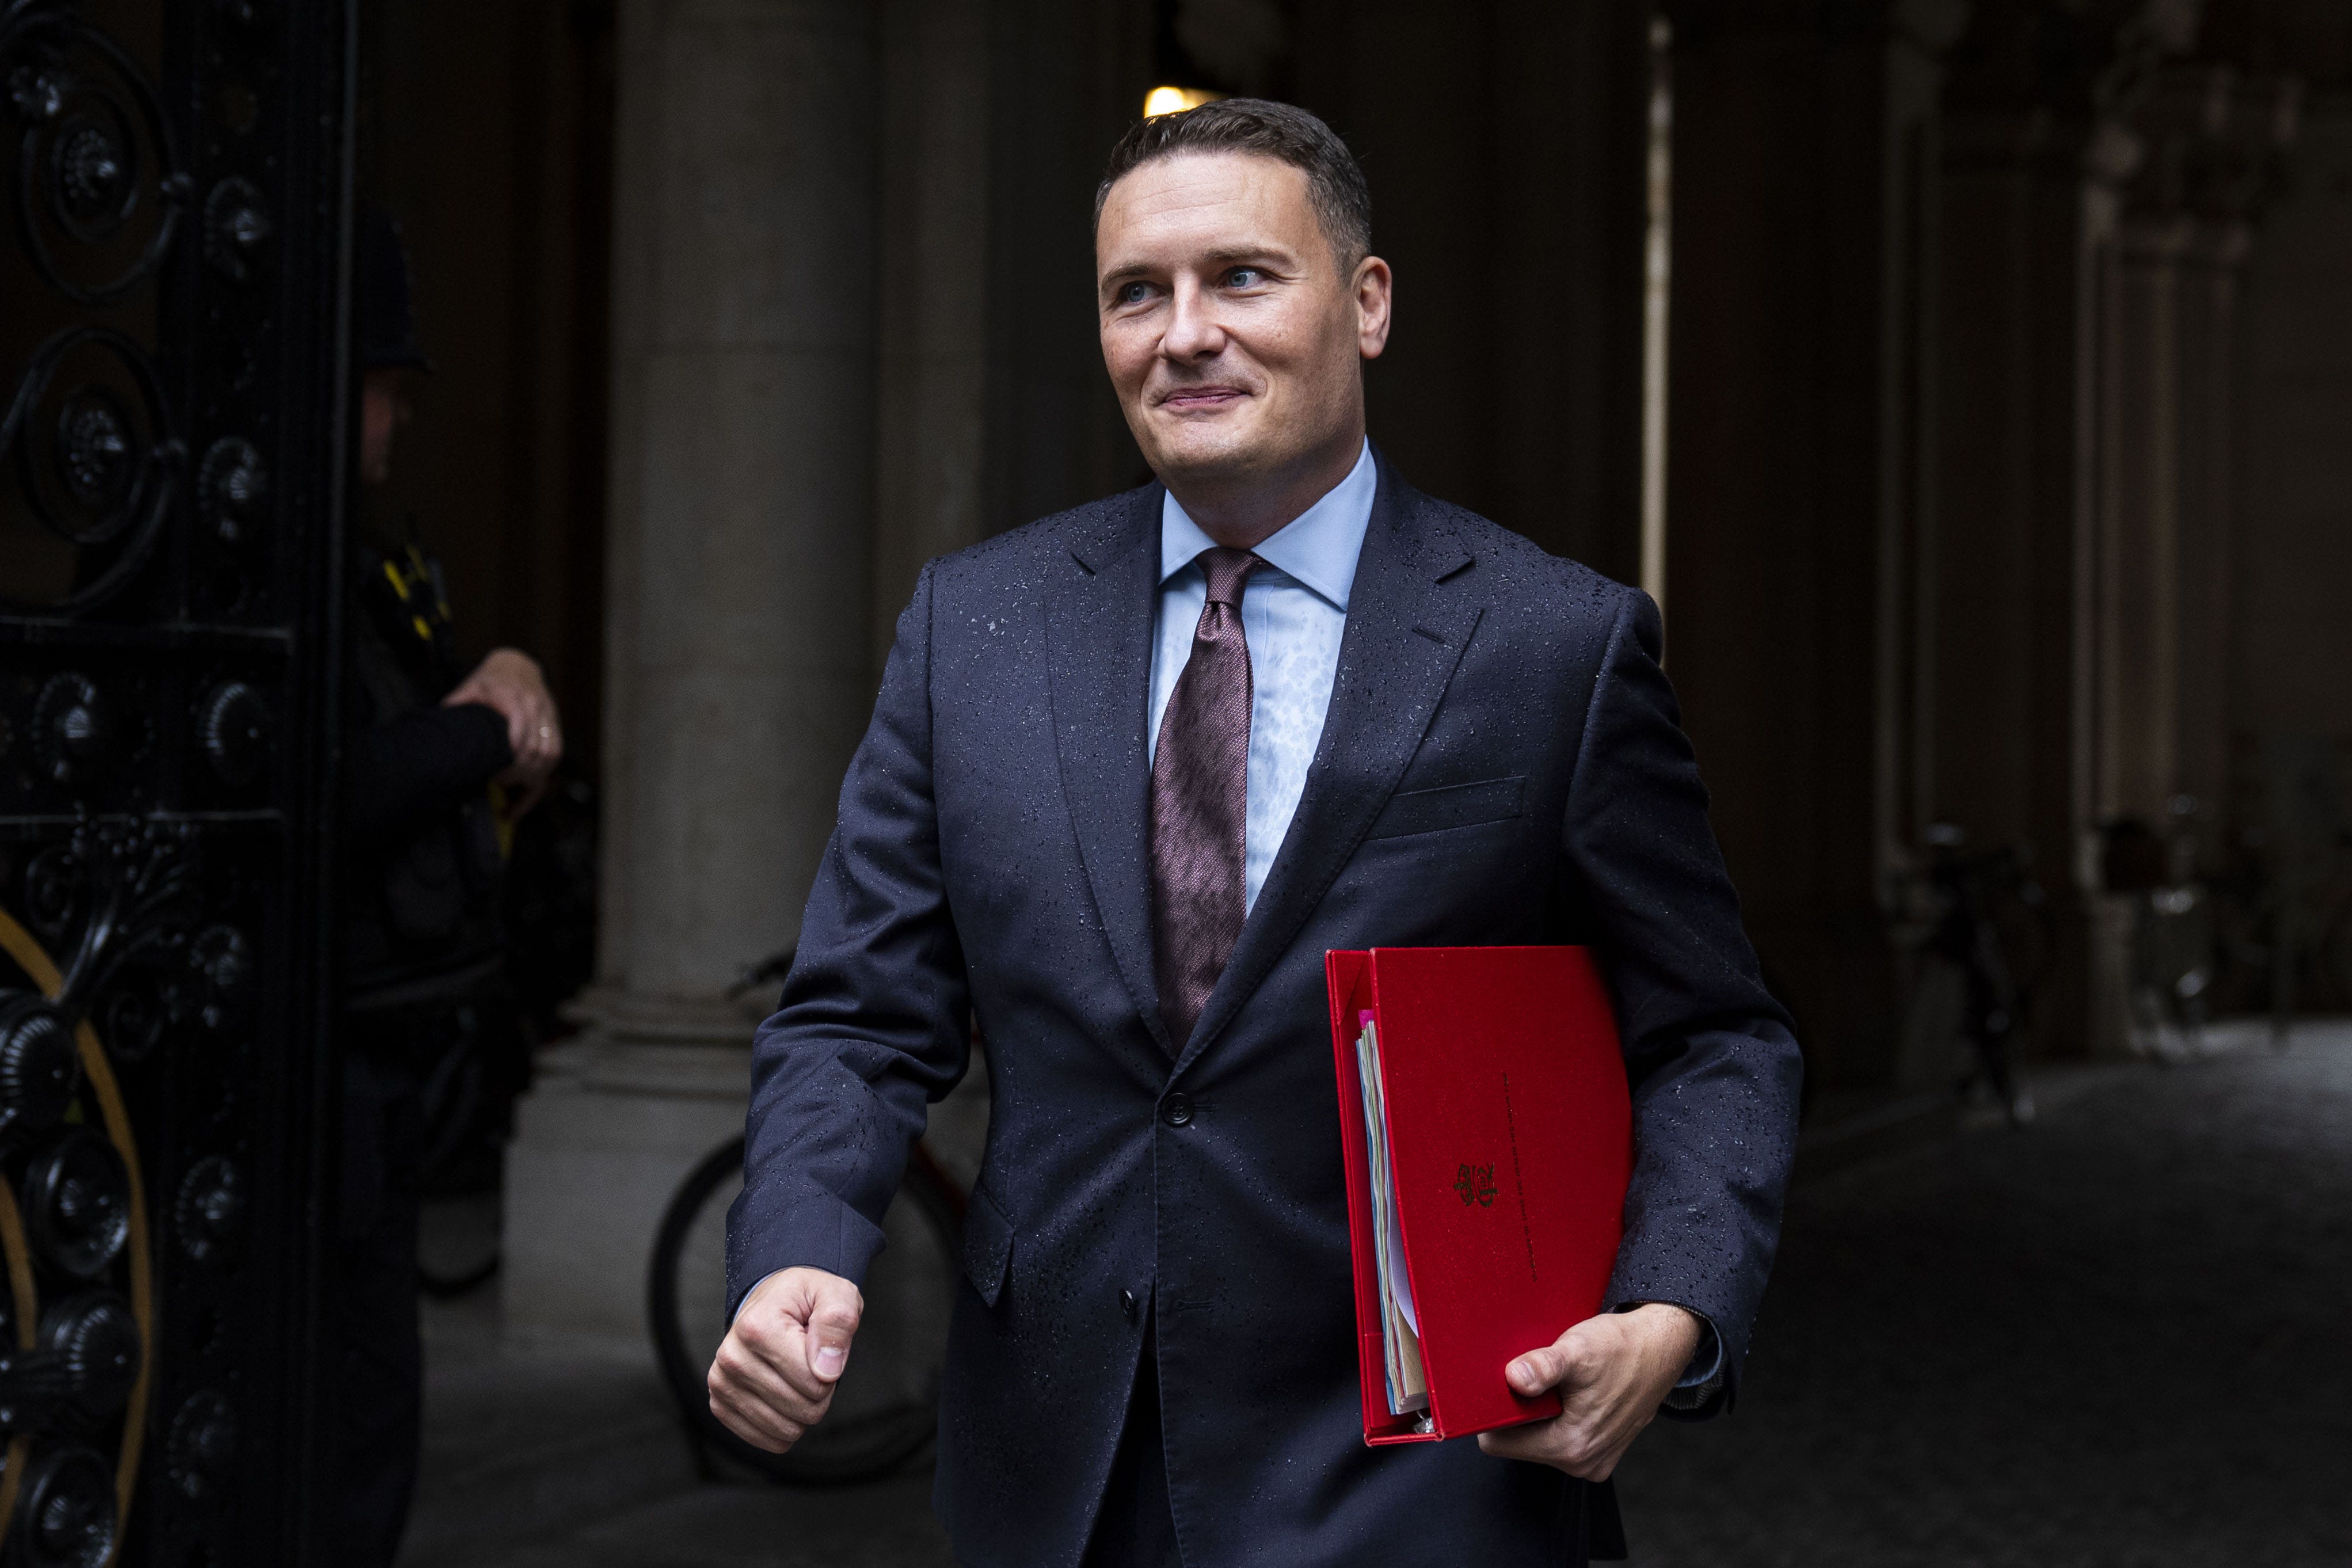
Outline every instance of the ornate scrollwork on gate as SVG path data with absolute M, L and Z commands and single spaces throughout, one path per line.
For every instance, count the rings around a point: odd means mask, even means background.
M 28 260 L 54 289 L 79 303 L 100 306 L 121 298 L 158 268 L 193 199 L 194 184 L 178 157 L 158 93 L 124 48 L 91 24 L 78 6 L 57 0 L 15 0 L 0 12 L 0 73 L 5 73 L 5 110 L 18 124 L 20 143 L 15 194 L 17 224 Z
M 268 477 L 266 462 L 257 447 L 241 437 L 221 437 L 208 447 L 197 472 L 197 497 L 204 519 L 222 542 L 232 546 L 251 543 L 268 521 Z
M 158 93 L 129 53 L 67 0 L 0 0 L 0 120 L 13 130 L 17 149 L 11 203 L 23 254 L 34 271 L 66 301 L 86 307 L 111 306 L 158 274 L 194 204 L 194 184 L 179 155 Z M 72 547 L 70 573 L 47 596 L 31 602 L 11 593 L 0 608 L 68 614 L 94 607 L 122 588 L 150 557 L 187 463 L 171 408 L 149 353 L 128 334 L 109 326 L 88 322 L 65 327 L 38 346 L 0 407 L 0 454 L 11 454 L 26 507 L 40 525 Z M 228 234 L 268 232 L 256 195 L 253 204 L 225 203 L 243 215 Z
M 145 563 L 161 531 L 186 460 L 154 363 L 135 341 L 110 327 L 82 325 L 59 331 L 36 351 L 0 421 L 0 452 L 13 452 L 21 490 L 33 514 L 55 535 L 83 550 L 112 547 L 83 581 L 46 608 L 52 613 L 86 609 L 112 595 Z
M 139 1149 L 97 1020 L 111 1016 L 98 1005 L 129 961 L 171 954 L 200 982 L 226 943 L 212 935 L 200 959 L 187 933 L 195 865 L 188 833 L 164 825 L 100 826 L 80 822 L 44 875 L 75 881 L 76 895 L 58 901 L 79 914 L 79 928 L 62 965 L 32 930 L 0 910 L 0 946 L 26 984 L 0 987 L 0 1242 L 8 1284 L 0 1315 L 0 1431 L 8 1444 L 0 1468 L 0 1538 L 12 1530 L 37 1561 L 96 1565 L 113 1562 L 135 1488 L 146 1428 L 157 1341 L 151 1237 Z M 235 1409 L 210 1392 L 177 1415 L 167 1440 L 173 1481 L 191 1495 L 216 1478 L 236 1436 Z
M 205 203 L 205 249 L 207 259 L 231 280 L 241 284 L 249 279 L 274 230 L 258 188 L 244 178 L 231 177 L 217 183 Z
M 332 1546 L 295 1540 L 313 1470 L 316 1237 L 302 1181 L 322 1176 L 331 910 L 333 847 L 320 829 L 334 731 L 347 363 L 348 212 L 357 32 L 355 0 L 0 0 L 0 1566 L 110 1563 L 134 1495 L 133 1552 L 150 1568 L 333 1559 Z

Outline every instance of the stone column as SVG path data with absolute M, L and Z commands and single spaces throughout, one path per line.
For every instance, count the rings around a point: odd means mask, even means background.
M 2066 776 L 2066 823 L 2073 850 L 2063 909 L 2078 919 L 2064 921 L 2061 949 L 2074 948 L 2083 957 L 2078 973 L 2060 976 L 2053 1023 L 2065 1049 L 2102 1057 L 2125 1054 L 2129 1039 L 2128 967 L 2133 912 L 2127 900 L 2104 890 L 2099 822 L 2105 816 L 2114 700 L 2105 678 L 2112 597 L 2104 571 L 2111 554 L 2102 545 L 2118 531 L 2117 499 L 2125 492 L 2124 401 L 2122 397 L 2126 311 L 2123 281 L 2124 184 L 2144 159 L 2144 144 L 2116 116 L 2103 110 L 2094 123 L 2082 162 L 2075 351 L 2074 494 L 2069 530 L 2073 547 L 2068 601 L 2070 767 Z
M 2282 158 L 2297 137 L 2302 96 L 2298 83 L 2279 78 L 2237 79 L 2228 85 L 2216 135 L 2203 142 L 2198 163 L 2203 173 L 2192 202 L 2198 217 L 2183 279 L 2183 434 L 2181 574 L 2175 790 L 2195 801 L 2200 865 L 2208 872 L 2221 869 L 2231 773 L 2231 659 L 2242 513 L 2238 500 L 2242 423 L 2239 406 L 2246 331 L 2241 307 L 2261 213 L 2279 186 Z
M 2123 226 L 2118 249 L 2117 336 L 2106 366 L 2113 379 L 2100 390 L 2114 410 L 2102 431 L 2115 444 L 2103 464 L 2116 481 L 2102 496 L 2097 533 L 2096 695 L 2097 731 L 2095 818 L 2103 821 L 2129 816 L 2162 832 L 2176 751 L 2182 436 L 2182 270 L 2193 236 L 2185 214 L 2134 212 Z
M 2152 75 L 2124 113 L 2145 153 L 2127 189 L 2119 238 L 2114 351 L 2105 363 L 2103 473 L 2110 477 L 2098 510 L 2095 820 L 2136 816 L 2160 833 L 2197 832 L 2197 816 L 2212 822 L 2230 772 L 2226 710 L 2231 516 L 2238 279 L 2252 241 L 2251 213 L 2279 147 L 2293 132 L 2294 94 L 2282 82 L 2245 82 L 2226 65 L 2168 65 Z M 2101 1009 L 2100 1045 L 2118 1044 L 2113 997 Z M 2126 1029 L 2122 1043 L 2147 1043 Z
M 2150 138 L 2196 104 L 2171 60 L 2194 45 L 2195 9 L 2150 3 L 2092 28 L 2074 74 L 2053 76 L 2033 47 L 2048 16 L 2033 0 L 1981 0 L 1948 113 L 1947 341 L 1969 346 L 1946 357 L 1940 650 L 1937 810 L 1979 843 L 2027 843 L 2057 916 L 2058 957 L 2032 1017 L 2044 1047 L 2065 1053 L 2124 1049 L 2130 906 L 2101 890 L 2098 824 L 2126 794 L 2161 807 L 2174 787 L 2150 753 L 2170 754 L 2179 720 L 2180 519 L 2195 485 L 2185 482 L 2183 429 L 2204 425 L 2181 404 L 2182 374 L 2201 328 L 2188 275 L 2197 237 L 2141 197 L 2152 170 L 2169 166 Z
M 2172 726 L 2178 742 L 2171 783 L 2178 800 L 2193 809 L 2203 869 L 2220 869 L 2217 827 L 2229 786 L 2230 742 L 2227 706 L 2232 569 L 2232 476 L 2236 468 L 2238 301 L 2243 265 L 2251 247 L 2251 227 L 2234 216 L 2218 215 L 2198 224 L 2184 265 L 2181 296 L 2184 397 L 2180 414 L 2184 438 L 2180 515 L 2178 667 Z
M 2170 66 L 2155 77 L 2129 118 L 2146 150 L 2121 230 L 2122 275 L 2115 489 L 2103 541 L 2100 814 L 2137 816 L 2160 828 L 2178 797 L 2218 794 L 2226 771 L 2221 674 L 2226 643 L 2228 495 L 2236 279 L 2250 242 L 2247 182 L 2235 171 L 2262 158 L 2277 115 L 2261 112 L 2271 95 L 2249 90 L 2226 66 Z
M 522 1104 L 509 1163 L 503 1306 L 510 1330 L 628 1339 L 642 1346 L 644 1272 L 657 1218 L 681 1175 L 702 1153 L 741 1129 L 751 1027 L 773 989 L 732 1004 L 727 991 L 745 966 L 790 942 L 833 819 L 840 777 L 872 704 L 876 189 L 877 128 L 877 11 L 857 0 L 623 0 L 616 201 L 605 777 L 599 979 L 579 1004 L 583 1037 L 543 1060 L 541 1080 Z
M 891 0 L 883 9 L 882 68 L 883 122 L 876 547 L 871 637 L 877 673 L 894 637 L 896 621 L 926 560 L 976 542 L 983 534 L 982 479 L 987 424 L 988 85 L 989 41 L 985 0 Z
M 2264 214 L 2261 241 L 2249 259 L 2241 327 L 2244 341 L 2242 461 L 2234 482 L 2238 544 L 2232 584 L 2231 721 L 2243 734 L 2352 735 L 2352 617 L 2344 613 L 2342 584 L 2352 580 L 2352 531 L 2345 513 L 2352 486 L 2352 94 L 2315 91 L 2290 155 L 2291 175 Z M 2262 794 L 2237 802 L 2239 828 L 2263 826 L 2269 811 Z

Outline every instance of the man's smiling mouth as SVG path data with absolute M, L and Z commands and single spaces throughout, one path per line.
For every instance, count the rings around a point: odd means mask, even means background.
M 1160 406 L 1180 412 L 1201 411 L 1232 405 L 1248 395 L 1243 389 L 1232 386 L 1202 386 L 1184 388 L 1170 392 L 1158 400 Z

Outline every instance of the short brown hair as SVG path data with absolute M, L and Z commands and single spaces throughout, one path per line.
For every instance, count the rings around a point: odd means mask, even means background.
M 1342 140 L 1319 118 L 1295 106 L 1261 99 L 1234 98 L 1215 100 L 1190 110 L 1145 119 L 1129 129 L 1114 148 L 1094 204 L 1097 225 L 1112 185 L 1139 166 L 1185 152 L 1233 152 L 1264 155 L 1299 169 L 1307 175 L 1310 199 L 1344 274 L 1370 250 L 1370 196 L 1361 168 Z

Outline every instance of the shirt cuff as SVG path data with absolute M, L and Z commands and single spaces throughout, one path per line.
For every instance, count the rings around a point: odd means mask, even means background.
M 1663 1402 L 1665 1408 L 1678 1412 L 1696 1411 L 1708 1407 L 1722 1392 L 1726 1379 L 1720 1342 L 1710 1323 L 1704 1324 L 1701 1343 L 1681 1379 L 1666 1394 Z
M 745 1290 L 741 1299 L 738 1303 L 734 1313 L 730 1320 L 730 1328 L 735 1318 L 739 1318 L 742 1308 L 763 1284 L 786 1270 L 777 1269 L 772 1271 L 756 1280 Z
M 1722 1350 L 1720 1341 L 1712 1323 L 1702 1316 L 1700 1341 L 1686 1369 L 1675 1386 L 1678 1391 L 1719 1385 L 1722 1375 Z
M 1700 1338 L 1687 1366 L 1664 1401 L 1666 1408 L 1679 1411 L 1701 1409 L 1714 1400 L 1723 1386 L 1725 1374 L 1722 1342 L 1710 1319 L 1692 1309 L 1683 1308 L 1698 1320 L 1701 1329 Z M 1613 1310 L 1622 1311 L 1651 1304 L 1681 1305 L 1637 1300 L 1621 1303 Z

